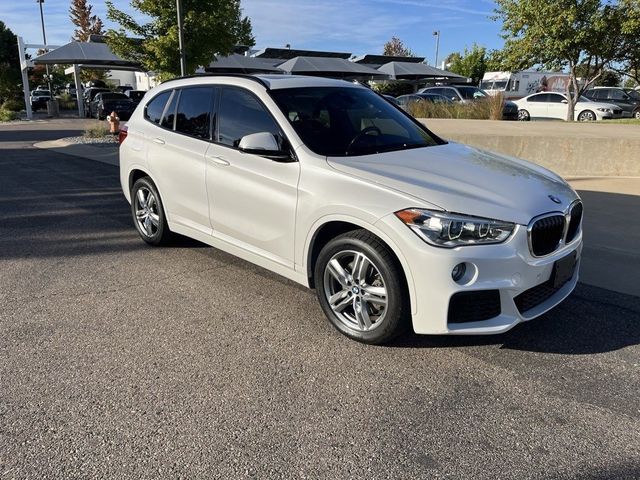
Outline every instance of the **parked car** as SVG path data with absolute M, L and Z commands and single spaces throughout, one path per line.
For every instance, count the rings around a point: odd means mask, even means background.
M 51 95 L 49 90 L 41 89 L 36 89 L 31 92 L 30 97 L 30 103 L 32 111 L 36 111 L 42 108 L 47 108 L 47 102 L 51 99 Z
M 466 103 L 477 101 L 489 100 L 489 94 L 480 88 L 473 86 L 451 86 L 426 87 L 422 89 L 418 92 L 423 93 L 437 94 L 444 96 L 452 101 Z M 504 101 L 503 110 L 503 120 L 518 120 L 518 107 L 513 101 Z
M 589 99 L 596 102 L 602 102 L 615 105 L 622 110 L 622 116 L 625 117 L 640 119 L 640 93 L 636 90 L 624 88 L 612 87 L 595 87 L 584 92 L 584 96 Z
M 441 95 L 429 93 L 417 93 L 415 94 L 410 94 L 404 95 L 397 97 L 397 102 L 402 108 L 406 110 L 410 103 L 414 102 L 425 101 L 435 103 L 453 103 L 450 99 Z
M 128 90 L 123 93 L 129 98 L 137 105 L 139 104 L 144 96 L 147 92 L 146 91 L 138 90 Z
M 92 103 L 95 97 L 98 93 L 109 92 L 111 91 L 107 88 L 95 87 L 89 87 L 84 90 L 83 95 L 83 100 L 85 111 L 85 116 L 88 118 L 95 116 L 95 111 L 92 110 Z
M 120 85 L 115 88 L 115 91 L 122 93 L 125 93 L 126 91 L 133 90 L 133 87 L 130 85 Z
M 136 105 L 132 100 L 123 93 L 107 92 L 101 92 L 96 94 L 91 104 L 91 111 L 97 119 L 102 120 L 106 118 L 111 112 L 115 111 L 120 119 L 121 120 L 128 120 L 135 109 Z
M 390 102 L 394 104 L 399 106 L 398 100 L 394 97 L 393 96 L 384 94 L 385 95 L 381 95 Z
M 363 86 L 332 79 L 284 75 L 276 76 L 220 76 L 184 78 L 167 81 L 150 91 L 120 134 L 120 180 L 125 197 L 131 204 L 132 221 L 143 241 L 154 246 L 170 243 L 172 232 L 194 238 L 315 289 L 321 306 L 333 326 L 350 338 L 367 343 L 384 343 L 410 325 L 418 334 L 486 334 L 503 332 L 548 311 L 569 295 L 577 283 L 582 246 L 582 204 L 576 192 L 559 176 L 535 164 L 440 139 L 417 120 Z
M 537 93 L 526 97 L 515 102 L 518 106 L 518 116 L 520 120 L 527 121 L 533 118 L 542 118 L 566 120 L 568 111 L 568 99 L 564 94 L 556 93 Z M 615 105 L 606 103 L 593 102 L 584 97 L 580 97 L 579 101 L 575 104 L 575 120 L 580 121 L 592 121 L 616 118 L 622 117 L 622 110 Z

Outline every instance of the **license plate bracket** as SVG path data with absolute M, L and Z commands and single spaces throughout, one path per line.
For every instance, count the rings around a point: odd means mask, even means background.
M 552 278 L 554 288 L 560 288 L 565 284 L 573 277 L 577 261 L 577 254 L 575 251 L 554 263 L 552 274 L 551 278 Z

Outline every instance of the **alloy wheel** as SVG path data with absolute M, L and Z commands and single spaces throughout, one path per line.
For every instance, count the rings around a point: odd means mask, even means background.
M 324 275 L 324 291 L 328 304 L 339 321 L 349 328 L 357 331 L 364 332 L 373 330 L 381 325 L 387 312 L 387 290 L 384 279 L 378 267 L 364 253 L 353 250 L 344 250 L 335 254 L 325 266 Z
M 151 190 L 143 186 L 136 191 L 134 202 L 136 221 L 141 232 L 149 238 L 153 237 L 158 231 L 160 223 L 160 217 L 158 213 L 158 204 L 154 194 Z
M 596 119 L 595 115 L 593 112 L 589 111 L 583 111 L 585 112 L 581 112 L 578 118 L 579 121 L 595 121 Z

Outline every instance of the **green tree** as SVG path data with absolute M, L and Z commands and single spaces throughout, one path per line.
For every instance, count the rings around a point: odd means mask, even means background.
M 111 1 L 106 2 L 108 11 L 107 18 L 120 26 L 118 30 L 108 30 L 107 35 L 107 42 L 114 52 L 124 58 L 138 62 L 147 70 L 156 72 L 162 79 L 180 75 L 176 0 L 131 0 L 131 6 L 150 20 L 146 23 L 139 23 L 130 15 L 115 8 Z M 183 0 L 185 50 L 188 72 L 194 72 L 198 66 L 208 65 L 216 54 L 226 55 L 231 53 L 234 46 L 239 44 L 253 46 L 255 42 L 249 17 L 243 17 L 239 0 Z
M 636 84 L 640 84 L 640 0 L 620 0 L 620 10 L 622 14 L 622 18 L 620 31 L 622 36 L 620 46 L 619 63 L 615 64 L 614 70 L 619 73 L 627 76 L 634 80 Z
M 16 35 L 0 20 L 0 103 L 13 96 L 18 92 L 21 87 L 21 78 L 19 58 Z
M 553 70 L 567 68 L 570 75 L 569 100 L 567 120 L 573 121 L 575 105 L 578 98 L 602 73 L 605 67 L 619 56 L 621 14 L 618 3 L 600 0 L 496 0 L 496 19 L 502 20 L 503 37 L 505 38 L 504 61 L 509 70 L 524 70 L 537 65 Z M 578 84 L 576 70 L 580 64 L 584 74 L 582 78 L 584 83 Z
M 104 27 L 102 20 L 96 15 L 92 15 L 92 6 L 85 0 L 71 0 L 71 4 L 69 14 L 71 21 L 77 28 L 75 29 L 73 39 L 78 41 L 85 42 L 89 40 L 90 35 L 102 35 Z
M 458 53 L 451 54 L 448 58 L 447 63 L 448 70 L 452 72 L 472 79 L 474 84 L 478 84 L 483 77 L 486 70 L 486 48 L 479 46 L 474 43 L 470 50 L 467 47 L 462 54 Z
M 393 56 L 408 57 L 415 56 L 411 49 L 405 46 L 402 40 L 397 37 L 393 36 L 390 40 L 385 43 L 383 49 L 383 55 Z

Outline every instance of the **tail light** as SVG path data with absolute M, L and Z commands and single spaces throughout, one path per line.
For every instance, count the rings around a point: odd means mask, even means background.
M 128 127 L 125 125 L 120 128 L 118 136 L 118 143 L 120 144 L 124 143 L 123 142 L 127 137 L 127 133 Z

